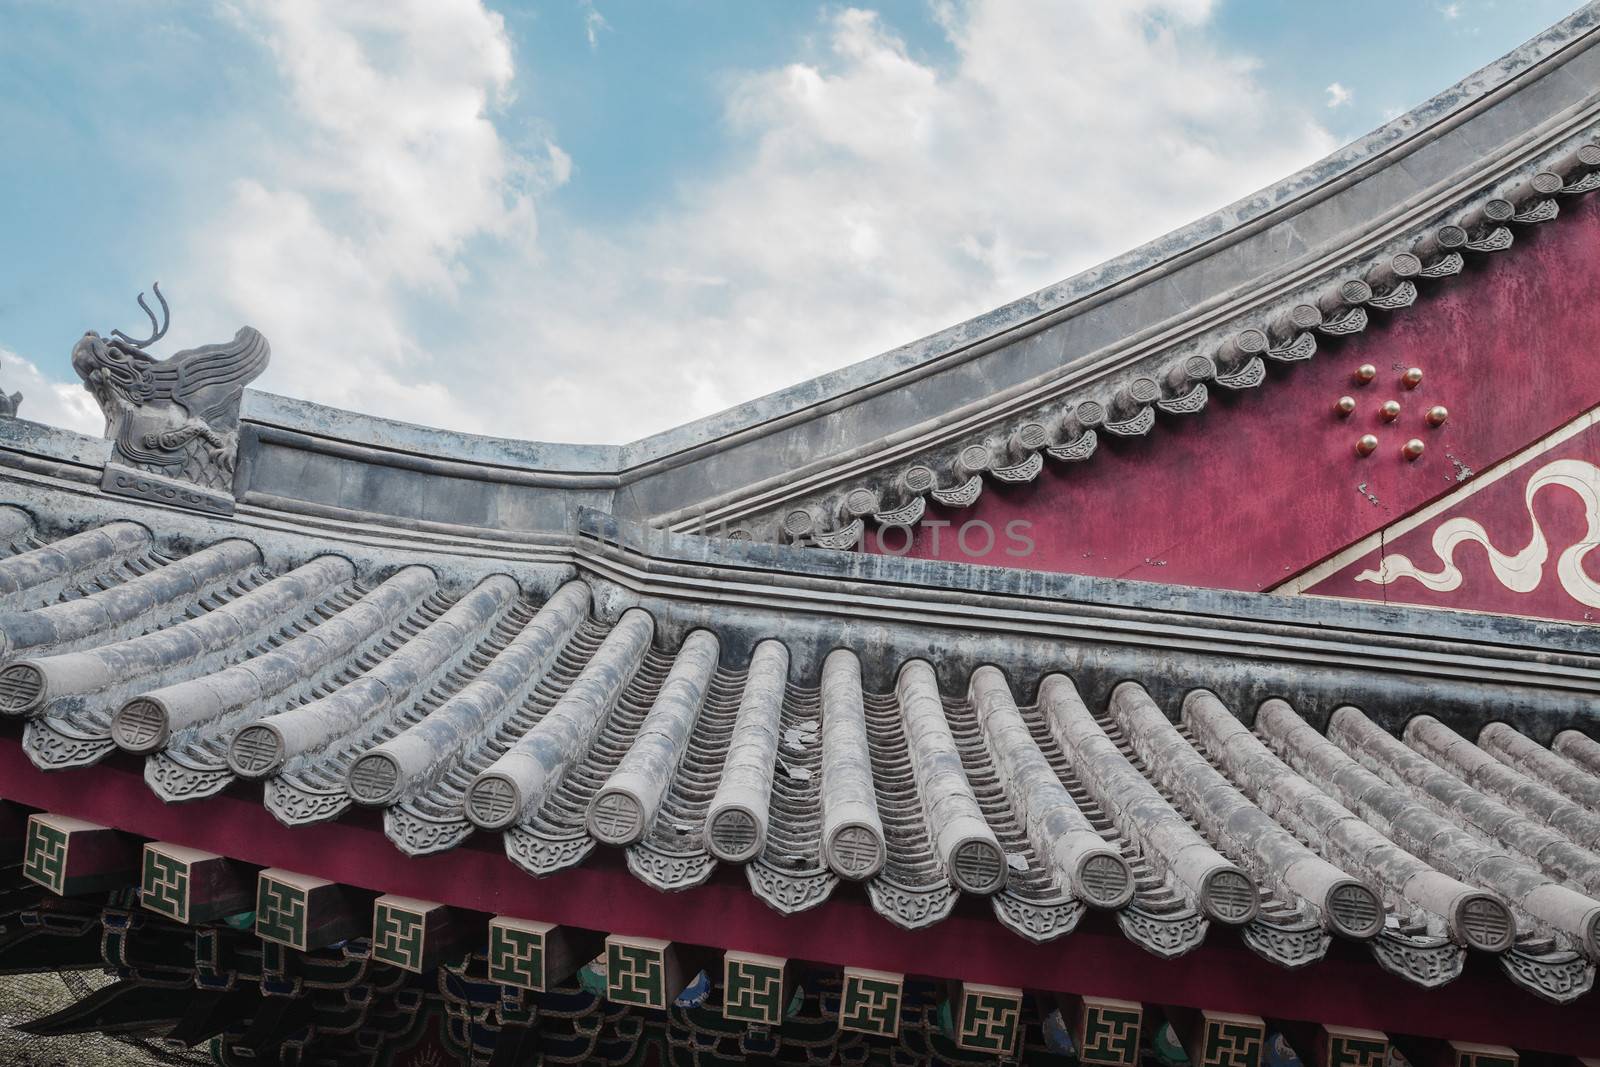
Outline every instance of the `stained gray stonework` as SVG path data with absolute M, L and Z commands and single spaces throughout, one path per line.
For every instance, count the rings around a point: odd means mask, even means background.
M 633 875 L 664 891 L 701 884 L 722 864 L 741 865 L 752 892 L 783 913 L 807 910 L 853 879 L 885 920 L 913 930 L 944 919 L 964 895 L 984 900 L 1003 928 L 1034 942 L 1066 937 L 1090 907 L 1108 912 L 1127 936 L 1157 956 L 1176 957 L 1204 942 L 1213 923 L 1236 926 L 1249 949 L 1286 968 L 1314 964 L 1338 936 L 1365 946 L 1380 967 L 1429 987 L 1460 975 L 1469 948 L 1493 954 L 1510 980 L 1561 1003 L 1588 991 L 1600 952 L 1600 819 L 1584 803 L 1600 793 L 1600 747 L 1593 739 L 1600 656 L 1584 627 L 710 541 L 585 516 L 564 570 L 509 577 L 501 549 L 485 541 L 392 548 L 242 513 L 228 521 L 122 501 L 110 521 L 82 523 L 106 498 L 18 471 L 4 483 L 29 506 L 0 511 L 0 730 L 17 730 L 39 773 L 77 774 L 118 750 L 144 759 L 147 785 L 169 803 L 190 803 L 254 778 L 272 815 L 291 826 L 342 818 L 356 803 L 381 809 L 385 834 L 406 855 L 440 853 L 487 832 L 531 875 L 551 874 L 618 847 Z
M 251 327 L 241 327 L 232 342 L 181 351 L 165 360 L 155 360 L 144 349 L 165 335 L 170 319 L 159 322 L 140 293 L 139 304 L 151 320 L 151 335 L 138 341 L 115 329 L 108 339 L 89 331 L 73 347 L 72 364 L 106 417 L 106 437 L 114 442 L 101 487 L 111 492 L 227 515 L 234 510 L 233 482 L 238 439 L 239 409 L 244 387 L 265 369 L 271 354 L 265 338 Z M 154 289 L 165 317 L 169 308 L 157 285 Z

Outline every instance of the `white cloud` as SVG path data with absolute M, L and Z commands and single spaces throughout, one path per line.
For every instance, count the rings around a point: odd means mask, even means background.
M 598 36 L 601 31 L 610 29 L 609 24 L 603 15 L 595 6 L 592 0 L 582 0 L 582 5 L 584 12 L 584 25 L 586 37 L 591 50 L 598 50 Z
M 35 364 L 4 347 L 0 347 L 0 388 L 8 397 L 20 391 L 23 397 L 17 413 L 22 418 L 75 430 L 98 437 L 104 429 L 104 419 L 92 397 L 79 381 L 65 382 L 56 381 L 43 374 Z
M 496 348 L 520 353 L 477 384 L 476 403 L 504 431 L 557 439 L 627 440 L 710 412 L 914 339 L 1065 277 L 1286 175 L 1334 147 L 1331 135 L 1257 84 L 1250 60 L 1217 50 L 1204 35 L 1205 4 L 1058 5 L 976 2 L 942 9 L 957 59 L 947 68 L 919 60 L 878 16 L 864 10 L 841 10 L 826 23 L 825 51 L 810 60 L 748 75 L 728 92 L 726 120 L 745 152 L 737 165 L 686 184 L 679 201 L 647 223 L 618 232 L 545 232 L 547 269 L 504 273 L 481 320 L 500 327 L 483 339 L 475 365 L 488 366 Z M 519 354 L 539 353 L 532 367 Z
M 338 406 L 466 430 L 551 440 L 628 441 L 871 355 L 1038 289 L 1264 186 L 1331 150 L 1334 139 L 1313 119 L 1258 84 L 1253 61 L 1212 41 L 1207 0 L 1157 0 L 1089 5 L 949 0 L 936 8 L 954 57 L 940 64 L 919 59 L 875 13 L 852 8 L 828 14 L 816 53 L 732 80 L 724 104 L 732 161 L 684 180 L 677 197 L 643 221 L 577 228 L 539 197 L 581 174 L 582 163 L 542 136 L 514 145 L 497 116 L 514 83 L 514 52 L 501 19 L 472 0 L 238 1 L 238 18 L 271 49 L 293 119 L 269 142 L 266 164 L 240 164 L 224 212 L 195 226 L 193 260 L 186 280 L 184 345 L 228 336 L 243 321 L 263 329 L 275 350 L 263 387 Z
M 1439 6 L 1439 10 L 1442 16 L 1448 20 L 1453 20 L 1458 18 L 1461 13 L 1460 3 L 1448 3 Z
M 1325 90 L 1328 99 L 1326 106 L 1331 109 L 1342 107 L 1350 103 L 1354 94 L 1350 90 L 1337 81 L 1327 86 Z
M 536 238 L 534 195 L 569 178 L 572 160 L 553 142 L 538 156 L 524 156 L 510 148 L 490 117 L 509 96 L 514 73 L 512 47 L 501 18 L 473 0 L 239 0 L 233 16 L 269 50 L 282 80 L 290 116 L 259 162 L 233 178 L 227 206 L 195 231 L 194 264 L 185 279 L 189 327 L 228 333 L 243 320 L 263 328 L 273 346 L 273 363 L 261 384 L 325 402 L 417 420 L 463 425 L 473 420 L 430 371 L 432 355 L 415 339 L 412 305 L 421 300 L 449 308 L 460 300 L 469 244 L 484 239 L 531 246 Z

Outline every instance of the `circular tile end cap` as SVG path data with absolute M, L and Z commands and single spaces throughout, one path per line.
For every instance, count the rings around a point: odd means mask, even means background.
M 987 895 L 997 892 L 1005 886 L 1008 870 L 1003 852 L 994 840 L 984 837 L 973 836 L 960 841 L 951 851 L 950 875 L 957 888 L 966 893 Z
M 1468 893 L 1459 898 L 1453 909 L 1452 924 L 1470 948 L 1492 952 L 1504 952 L 1512 946 L 1515 935 L 1515 926 L 1509 910 L 1501 900 L 1486 893 Z
M 244 728 L 237 733 L 229 746 L 228 763 L 233 772 L 241 777 L 256 778 L 266 777 L 280 768 L 284 760 L 284 745 L 282 737 L 276 729 L 266 724 L 255 724 Z
M 848 880 L 861 881 L 872 877 L 880 871 L 886 859 L 885 844 L 877 830 L 864 822 L 848 822 L 836 827 L 825 842 L 824 853 L 827 864 L 837 875 Z
M 1255 886 L 1243 872 L 1230 866 L 1216 868 L 1204 877 L 1199 894 L 1201 910 L 1211 917 L 1226 924 L 1243 925 L 1255 918 L 1259 909 L 1259 901 Z
M 508 776 L 497 772 L 484 772 L 469 787 L 466 799 L 465 808 L 468 819 L 481 829 L 498 830 L 509 826 L 520 814 L 522 806 L 520 790 L 515 781 Z
M 1123 857 L 1107 848 L 1092 852 L 1081 860 L 1075 873 L 1076 889 L 1086 904 L 1097 908 L 1110 910 L 1123 908 L 1131 902 L 1135 888 L 1132 873 Z
M 1346 937 L 1357 939 L 1369 939 L 1378 935 L 1384 929 L 1385 915 L 1381 900 L 1373 890 L 1352 878 L 1335 884 L 1326 895 L 1324 907 L 1334 931 Z
M 732 863 L 743 863 L 754 859 L 765 844 L 756 815 L 744 806 L 728 805 L 713 813 L 707 824 L 706 841 L 708 851 L 719 860 Z
M 394 757 L 384 752 L 370 752 L 358 758 L 351 766 L 346 779 L 346 791 L 358 802 L 370 805 L 385 805 L 394 802 L 400 793 L 400 767 Z
M 589 833 L 602 843 L 621 846 L 634 843 L 643 835 L 644 825 L 642 804 L 632 794 L 620 789 L 608 788 L 600 791 L 591 803 L 586 820 Z
M 112 739 L 119 748 L 135 754 L 150 754 L 165 746 L 171 734 L 167 711 L 158 700 L 147 697 L 138 697 L 127 702 L 114 714 L 111 726 Z
M 42 670 L 31 663 L 22 662 L 11 665 L 0 672 L 0 714 L 26 715 L 36 710 L 45 703 L 46 681 Z

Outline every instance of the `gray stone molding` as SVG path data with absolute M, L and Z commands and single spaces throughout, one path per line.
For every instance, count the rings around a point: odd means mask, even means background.
M 1510 948 L 1516 930 L 1509 909 L 1498 897 L 1444 874 L 1389 839 L 1284 762 L 1210 693 L 1198 692 L 1182 705 L 1183 722 L 1193 733 L 1200 749 L 1222 768 L 1258 808 L 1274 811 L 1284 824 L 1295 828 L 1337 867 L 1352 871 L 1438 920 L 1457 943 L 1485 951 L 1500 952 Z M 1267 701 L 1258 715 L 1269 718 L 1282 702 Z
M 550 668 L 589 611 L 591 596 L 588 586 L 574 580 L 561 587 L 519 633 L 481 673 L 432 713 L 388 740 L 371 747 L 352 762 L 346 776 L 346 789 L 358 804 L 388 806 L 430 788 L 480 733 L 490 732 L 522 702 Z
M 631 845 L 642 839 L 655 819 L 686 750 L 718 662 L 720 646 L 716 637 L 706 630 L 696 630 L 685 640 L 661 689 L 631 746 L 589 805 L 585 825 L 592 836 L 609 845 Z
M 1070 889 L 1073 898 L 1097 908 L 1112 910 L 1123 908 L 1133 899 L 1135 882 L 1126 860 L 1092 827 L 1048 763 L 1021 718 L 1003 673 L 986 665 L 973 672 L 968 691 L 980 722 L 985 744 L 1005 784 L 1007 796 L 1023 818 L 1035 852 L 1051 861 L 1062 884 Z
M 481 829 L 502 829 L 536 810 L 550 789 L 558 783 L 568 766 L 582 755 L 642 660 L 655 628 L 650 614 L 636 609 L 625 613 L 589 664 L 547 716 L 476 778 L 467 791 L 466 814 Z
M 1178 731 L 1137 682 L 1120 685 L 1112 696 L 1112 714 L 1154 782 L 1196 816 L 1208 838 L 1244 867 L 1260 883 L 1270 885 L 1288 899 L 1301 901 L 1327 929 L 1353 939 L 1369 940 L 1383 928 L 1384 910 L 1379 896 L 1367 886 L 1321 858 L 1275 822 L 1215 770 Z M 1217 700 L 1211 694 L 1196 690 L 1186 701 Z
M 860 663 L 853 652 L 839 648 L 828 655 L 822 668 L 822 756 L 821 781 L 823 858 L 830 869 L 841 878 L 858 881 L 870 879 L 882 869 L 886 858 L 884 830 L 878 811 L 863 703 Z
M 1487 750 L 1473 744 L 1431 715 L 1420 715 L 1408 722 L 1404 735 L 1405 742 L 1432 763 L 1454 775 L 1471 788 L 1489 794 L 1504 805 L 1535 821 L 1541 829 L 1547 827 L 1586 849 L 1592 856 L 1600 845 L 1600 812 L 1573 801 L 1539 779 L 1541 768 L 1581 796 L 1600 801 L 1600 782 L 1588 775 L 1575 782 L 1581 773 L 1570 764 L 1552 769 L 1549 762 L 1564 762 L 1541 747 L 1538 752 L 1551 756 L 1548 762 L 1541 760 L 1529 750 L 1536 747 L 1502 723 L 1490 724 L 1482 733 L 1501 739 L 1502 749 L 1516 749 L 1535 770 L 1531 775 L 1507 764 Z M 1518 848 L 1539 850 L 1533 837 L 1519 841 Z M 1580 872 L 1596 869 L 1600 856 L 1584 861 Z M 1495 833 L 1516 832 L 1508 821 Z
M 1502 895 L 1531 925 L 1564 941 L 1592 961 L 1600 950 L 1600 904 L 1564 885 L 1502 849 L 1490 845 L 1421 804 L 1410 791 L 1393 786 L 1351 758 L 1339 745 L 1317 733 L 1285 704 L 1270 700 L 1258 713 L 1258 726 L 1267 740 L 1301 774 L 1369 822 L 1389 827 L 1416 846 L 1416 854 L 1432 867 Z M 1469 908 L 1462 922 L 1484 924 L 1497 933 L 1499 920 Z
M 444 664 L 466 647 L 509 607 L 517 592 L 515 583 L 503 576 L 492 576 L 454 604 L 447 612 L 358 679 L 327 696 L 262 719 L 237 731 L 229 747 L 228 762 L 235 775 L 256 780 L 294 769 L 303 760 L 377 720 L 388 717 L 421 686 L 431 682 Z
M 1098 801 L 1111 813 L 1121 834 L 1138 842 L 1160 871 L 1181 885 L 1189 902 L 1210 920 L 1241 926 L 1253 920 L 1260 910 L 1257 889 L 1251 878 L 1204 840 L 1119 750 L 1085 706 L 1072 682 L 1063 675 L 1051 674 L 1040 685 L 1040 703 L 1059 744 L 1070 753 L 1075 767 Z
M 1497 799 L 1481 784 L 1471 785 L 1453 772 L 1448 757 L 1443 765 L 1414 750 L 1376 725 L 1356 708 L 1346 707 L 1334 712 L 1325 735 L 1345 753 L 1423 807 L 1439 812 L 1489 846 L 1497 847 L 1592 897 L 1600 897 L 1600 856 L 1581 843 L 1591 828 L 1586 822 L 1576 828 L 1581 832 L 1575 843 L 1570 826 L 1557 829 L 1541 817 L 1531 818 Z M 1600 949 L 1600 910 L 1590 918 L 1595 952 Z M 1415 719 L 1406 732 L 1409 739 L 1419 737 Z M 1420 736 L 1438 736 L 1423 723 Z
M 746 863 L 761 854 L 766 844 L 773 777 L 778 754 L 783 702 L 788 677 L 789 657 L 787 648 L 778 640 L 766 640 L 757 645 L 752 656 L 724 768 L 705 820 L 705 844 L 710 854 L 725 862 Z
M 986 895 L 1002 890 L 1007 880 L 1007 860 L 995 835 L 984 818 L 966 774 L 947 721 L 934 670 L 925 660 L 910 660 L 900 670 L 896 690 L 912 766 L 928 831 L 950 883 L 965 892 Z

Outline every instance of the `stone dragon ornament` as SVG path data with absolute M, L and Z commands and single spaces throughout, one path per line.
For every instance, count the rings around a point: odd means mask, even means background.
M 239 329 L 232 341 L 181 351 L 164 360 L 154 359 L 146 349 L 165 335 L 170 324 L 170 309 L 157 284 L 152 287 L 162 313 L 160 323 L 141 292 L 137 302 L 150 320 L 151 334 L 138 340 L 117 329 L 105 338 L 90 330 L 73 346 L 72 365 L 106 417 L 105 436 L 114 443 L 101 485 L 105 491 L 222 514 L 234 511 L 233 474 L 238 441 L 239 409 L 244 387 L 262 373 L 270 359 L 270 348 L 263 334 L 248 326 Z

